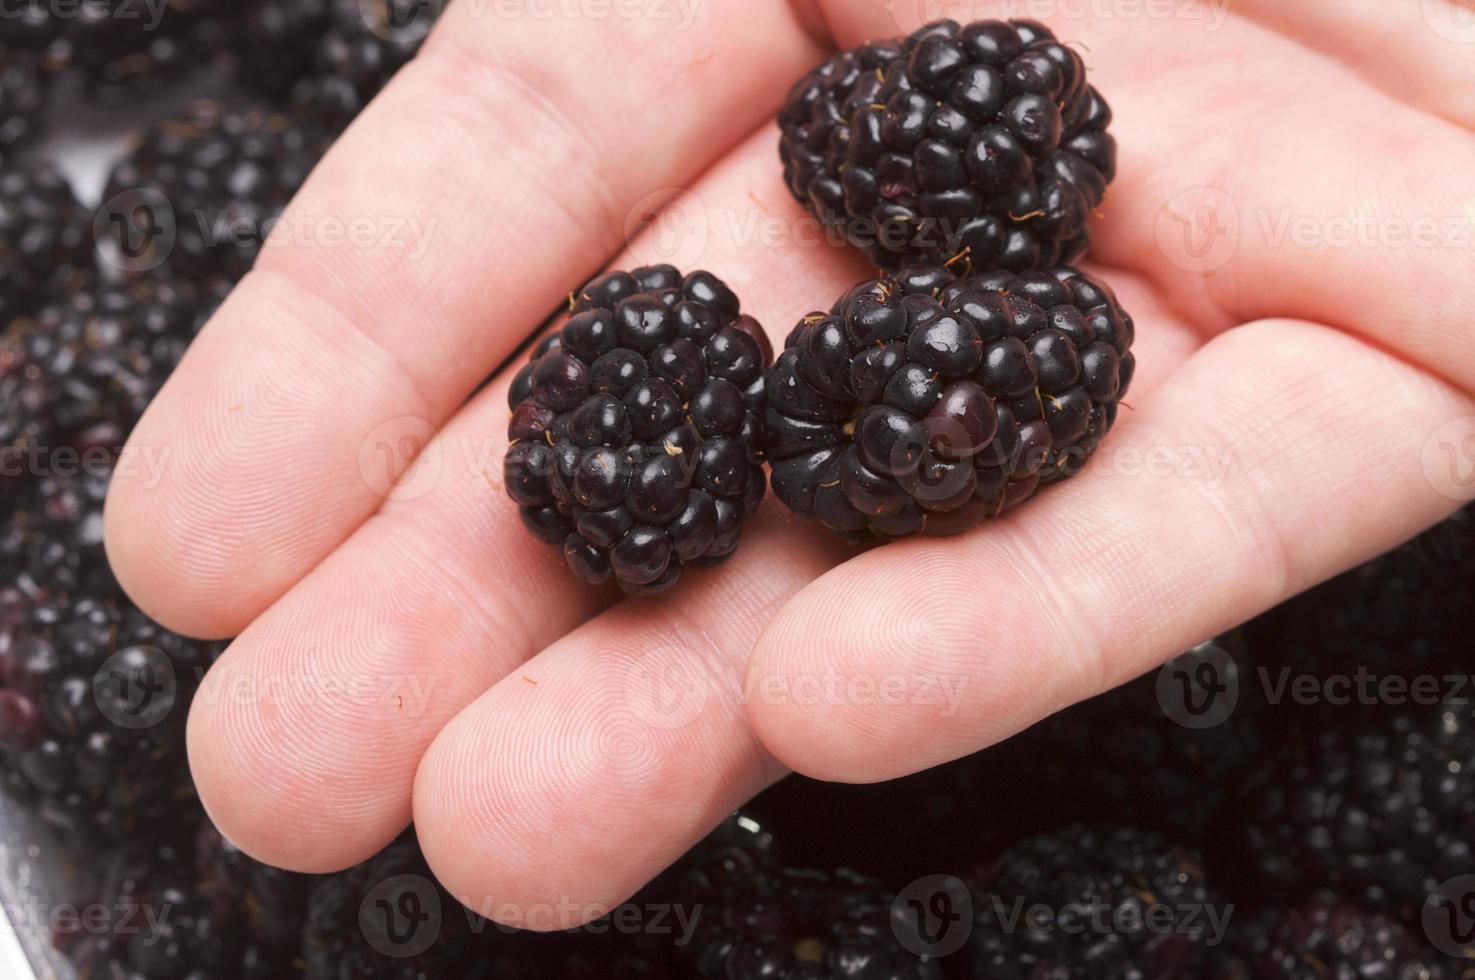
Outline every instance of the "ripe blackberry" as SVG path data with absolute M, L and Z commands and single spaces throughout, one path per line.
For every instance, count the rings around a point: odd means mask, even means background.
M 1429 895 L 1446 879 L 1475 872 L 1475 733 L 1466 704 L 1386 719 L 1378 726 L 1358 731 L 1326 730 L 1313 739 L 1287 743 L 1260 777 L 1245 786 L 1241 808 L 1228 823 L 1240 843 L 1236 858 L 1229 864 L 1245 877 L 1244 892 L 1278 900 L 1306 898 L 1328 887 L 1349 903 L 1413 922 Z
M 755 510 L 766 490 L 760 441 L 768 344 L 757 321 L 740 314 L 738 297 L 707 271 L 683 276 L 669 265 L 601 275 L 579 293 L 561 330 L 539 344 L 511 386 L 510 446 L 503 465 L 507 489 L 534 535 L 561 549 L 576 576 L 594 585 L 614 579 L 628 592 L 644 595 L 673 586 L 687 563 L 721 561 L 736 551 L 745 517 Z
M 1249 629 L 1263 642 L 1282 651 L 1283 665 L 1324 679 L 1364 671 L 1379 678 L 1412 678 L 1467 671 L 1469 638 L 1475 634 L 1475 505 L 1469 505 L 1400 547 L 1299 596 L 1260 617 Z M 1317 724 L 1359 723 L 1365 713 L 1342 708 L 1309 713 Z
M 317 117 L 328 128 L 337 133 L 348 125 L 404 65 L 416 55 L 424 38 L 443 9 L 444 3 L 425 3 L 420 0 L 391 0 L 371 4 L 358 0 L 329 0 L 329 28 L 317 45 L 312 73 L 292 92 L 293 105 Z
M 103 92 L 119 87 L 135 92 L 142 86 L 152 86 L 201 65 L 219 53 L 218 40 L 224 35 L 213 26 L 233 0 L 171 0 L 163 4 L 145 4 L 132 0 L 94 0 L 77 4 L 60 4 L 38 0 L 18 0 L 0 23 L 0 46 L 32 52 L 42 57 L 48 69 L 78 76 L 90 89 Z
M 10 164 L 16 151 L 23 148 L 39 129 L 41 113 L 49 88 L 48 79 L 35 56 L 28 53 L 0 50 L 0 167 Z
M 778 869 L 752 865 L 742 873 L 727 867 L 715 883 L 709 870 L 694 870 L 681 901 L 699 914 L 690 953 L 696 976 L 740 980 L 813 980 L 885 977 L 900 980 L 931 980 L 942 976 L 938 963 L 904 948 L 892 920 L 892 898 L 877 882 L 843 871 L 830 874 L 812 870 Z
M 961 258 L 969 269 L 1022 271 L 1076 260 L 1088 246 L 1087 220 L 1115 174 L 1115 142 L 1106 130 L 1112 116 L 1108 105 L 1088 83 L 1083 59 L 1036 21 L 933 22 L 904 39 L 875 42 L 839 54 L 794 85 L 780 114 L 781 151 L 788 187 L 801 204 L 889 269 L 919 262 L 939 264 Z
M 183 721 L 200 676 L 218 654 L 219 646 L 193 642 L 159 628 L 119 595 L 47 597 L 32 608 L 26 622 L 0 644 L 0 748 L 12 780 L 39 796 L 42 818 L 62 830 L 117 840 L 145 834 L 161 824 L 193 793 L 183 747 Z
M 303 980 L 433 980 L 455 974 L 503 934 L 485 922 L 473 931 L 467 912 L 436 883 L 411 831 L 373 858 L 343 872 L 316 879 L 311 887 L 302 948 Z M 432 892 L 440 906 L 438 917 L 430 899 Z
M 1097 980 L 1112 978 L 1153 978 L 1157 980 L 1188 980 L 1204 976 L 1217 951 L 1211 944 L 1223 938 L 1212 933 L 1205 912 L 1215 897 L 1195 857 L 1152 833 L 1134 830 L 1076 827 L 1062 833 L 1031 838 L 1011 847 L 981 874 L 974 900 L 975 924 L 970 939 L 970 976 L 977 980 L 1016 980 L 1021 977 Z M 1049 915 L 1039 916 L 1030 910 L 1044 909 Z
M 329 23 L 329 0 L 257 0 L 242 5 L 234 25 L 238 33 L 235 45 L 238 78 L 261 95 L 274 99 L 285 97 L 311 70 L 316 50 Z
M 285 207 L 327 148 L 331 139 L 315 122 L 295 114 L 258 107 L 230 108 L 217 101 L 196 102 L 184 118 L 162 125 L 141 137 L 130 154 L 110 173 L 104 199 L 138 200 L 130 227 L 109 226 L 118 247 L 138 266 L 153 267 L 167 261 L 169 269 L 182 277 L 195 280 L 221 275 L 235 282 L 248 271 Z M 150 190 L 162 195 L 163 201 L 146 196 Z
M 0 332 L 13 319 L 32 311 L 48 291 L 92 264 L 91 243 L 92 215 L 78 202 L 69 184 L 52 165 L 38 164 L 0 171 Z
M 1069 267 L 1017 275 L 1005 272 L 959 279 L 943 267 L 915 266 L 856 286 L 826 313 L 810 314 L 792 331 L 768 376 L 767 446 L 775 493 L 792 509 L 847 537 L 958 534 L 1027 500 L 1042 486 L 1078 473 L 1113 424 L 1134 372 L 1133 324 L 1107 286 Z
M 1028 760 L 1020 775 L 1049 800 L 1052 819 L 1084 821 L 1108 812 L 1114 819 L 1164 833 L 1176 841 L 1199 844 L 1241 784 L 1262 764 L 1271 736 L 1271 713 L 1253 676 L 1255 667 L 1239 637 L 1233 634 L 1185 652 L 1164 668 L 1188 679 L 1206 669 L 1213 672 L 1209 683 L 1239 694 L 1230 716 L 1205 728 L 1190 728 L 1176 720 L 1160 698 L 1187 696 L 1176 684 L 1159 693 L 1159 670 L 1053 716 L 1020 736 L 1012 751 Z
M 1216 971 L 1214 980 L 1361 980 L 1375 977 L 1390 980 L 1451 980 L 1466 975 L 1411 932 L 1384 915 L 1341 906 L 1318 903 L 1295 909 L 1270 909 L 1239 925 L 1234 942 L 1236 957 Z

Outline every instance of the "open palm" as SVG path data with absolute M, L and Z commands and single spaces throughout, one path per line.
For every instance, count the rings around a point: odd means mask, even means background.
M 121 580 L 145 611 L 184 633 L 239 637 L 211 674 L 189 720 L 193 768 L 208 811 L 231 838 L 265 862 L 320 873 L 365 860 L 413 820 L 433 869 L 460 899 L 509 924 L 569 927 L 626 898 L 731 810 L 791 769 L 827 779 L 874 782 L 981 749 L 1396 543 L 1457 508 L 1458 486 L 1435 465 L 1475 429 L 1475 254 L 1475 38 L 1455 0 L 1277 0 L 1121 6 L 1116 15 L 1062 16 L 1049 25 L 1080 52 L 1115 111 L 1121 170 L 1097 219 L 1092 259 L 1138 322 L 1138 378 L 1115 431 L 1083 474 L 960 539 L 911 539 L 859 554 L 767 500 L 728 566 L 690 574 L 659 599 L 626 600 L 575 581 L 556 552 L 527 535 L 500 484 L 510 368 L 478 390 L 570 290 L 601 268 L 667 260 L 723 276 L 775 338 L 870 273 L 859 253 L 827 243 L 783 187 L 772 117 L 788 86 L 834 47 L 901 33 L 938 14 L 963 19 L 1019 13 L 1006 4 L 749 1 L 666 5 L 670 17 L 498 17 L 498 4 L 452 3 L 424 50 L 334 148 L 292 206 L 284 228 L 320 228 L 330 219 L 376 231 L 335 244 L 289 230 L 211 321 L 136 431 L 108 503 L 108 549 Z

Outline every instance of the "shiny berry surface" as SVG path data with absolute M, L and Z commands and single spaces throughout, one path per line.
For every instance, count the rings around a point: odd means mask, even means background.
M 675 585 L 686 563 L 722 561 L 736 549 L 744 518 L 756 508 L 766 487 L 761 440 L 769 347 L 760 325 L 741 314 L 738 299 L 720 279 L 704 271 L 684 275 L 669 265 L 604 274 L 580 290 L 561 329 L 538 344 L 511 387 L 510 447 L 503 462 L 507 494 L 521 507 L 525 525 L 539 538 L 559 548 L 570 570 L 588 584 L 614 581 L 631 594 L 646 595 Z

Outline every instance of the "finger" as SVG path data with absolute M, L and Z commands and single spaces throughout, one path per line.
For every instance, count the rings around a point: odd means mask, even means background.
M 1221 21 L 1202 5 L 1182 6 L 1174 17 L 1150 16 L 1135 4 L 1108 8 L 1103 16 L 1071 16 L 1063 9 L 1045 20 L 1086 57 L 1092 80 L 1112 106 L 1120 166 L 1095 226 L 1094 259 L 1146 273 L 1190 319 L 1220 331 L 1258 318 L 1297 318 L 1346 327 L 1475 392 L 1475 335 L 1464 327 L 1464 312 L 1475 304 L 1475 280 L 1467 274 L 1475 236 L 1470 214 L 1475 176 L 1457 164 L 1475 150 L 1475 134 L 1398 101 L 1357 73 L 1353 58 L 1339 63 L 1336 44 L 1321 37 L 1316 48 L 1234 13 Z M 833 0 L 825 5 L 828 23 L 842 45 L 916 26 L 924 15 L 999 16 L 1009 13 L 1007 3 L 874 5 L 852 0 Z M 1413 21 L 1406 2 L 1383 28 L 1382 35 Z M 1410 58 L 1418 57 L 1424 35 L 1408 29 Z
M 1452 488 L 1426 478 L 1423 453 L 1439 450 L 1438 426 L 1475 411 L 1471 400 L 1404 363 L 1323 327 L 1278 320 L 1237 329 L 1213 342 L 1135 407 L 1084 473 L 984 531 L 950 541 L 908 540 L 868 553 L 820 579 L 779 611 L 757 646 L 748 677 L 749 689 L 820 694 L 751 701 L 750 717 L 768 749 L 788 766 L 820 778 L 870 782 L 921 769 L 990 745 L 1060 708 L 1111 687 L 1362 559 L 1391 547 L 1457 507 Z M 880 684 L 893 677 L 928 689 L 928 696 L 884 707 L 825 696 L 828 682 Z
M 586 589 L 569 574 L 559 553 L 529 536 L 501 483 L 511 369 L 453 419 L 418 458 L 382 510 L 246 630 L 210 674 L 189 719 L 191 759 L 202 798 L 223 832 L 254 856 L 275 865 L 316 872 L 351 865 L 383 848 L 408 823 L 415 767 L 427 746 L 450 717 L 530 656 L 609 603 L 612 592 Z M 768 249 L 757 238 L 744 247 L 709 243 L 720 233 L 761 223 L 781 230 L 801 220 L 771 159 L 776 134 L 771 128 L 751 139 L 684 199 L 690 208 L 703 200 L 713 233 L 681 246 L 690 265 L 741 273 L 729 280 L 753 315 L 791 323 L 810 308 L 806 283 L 830 297 L 866 273 L 854 253 L 825 246 Z M 636 249 L 652 259 L 650 244 Z
M 108 549 L 121 582 L 148 613 L 186 634 L 221 636 L 237 632 L 318 562 L 380 504 L 380 496 L 360 472 L 360 456 L 399 418 L 426 430 L 439 425 L 575 284 L 619 249 L 629 216 L 645 212 L 643 200 L 689 180 L 769 115 L 787 83 L 819 57 L 817 49 L 783 2 L 692 7 L 690 24 L 653 16 L 641 19 L 496 17 L 477 4 L 452 4 L 421 56 L 400 74 L 332 150 L 287 211 L 259 264 L 202 333 L 129 442 L 133 456 L 158 465 L 126 469 L 115 482 L 108 512 Z M 291 229 L 327 226 L 357 227 L 368 221 L 378 234 L 335 249 Z M 413 453 L 390 453 L 391 477 L 403 471 Z

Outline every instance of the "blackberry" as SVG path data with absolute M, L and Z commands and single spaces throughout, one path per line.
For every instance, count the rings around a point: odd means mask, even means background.
M 931 980 L 942 976 L 938 963 L 904 948 L 892 921 L 892 897 L 876 882 L 843 870 L 832 874 L 813 870 L 779 869 L 751 865 L 741 870 L 726 865 L 715 880 L 708 869 L 693 871 L 682 902 L 699 915 L 690 953 L 696 976 L 735 980 L 813 980 L 884 977 L 900 980 Z
M 91 245 L 92 216 L 77 200 L 69 184 L 54 166 L 38 164 L 0 171 L 0 331 L 13 319 L 30 312 L 53 288 L 92 264 Z
M 140 138 L 133 149 L 110 173 L 104 199 L 137 200 L 130 228 L 109 227 L 119 248 L 138 266 L 155 267 L 167 261 L 169 270 L 189 280 L 223 276 L 234 282 L 246 274 L 285 207 L 329 146 L 330 138 L 316 123 L 296 114 L 259 107 L 234 108 L 215 101 L 196 102 L 185 117 L 160 126 Z
M 1185 652 L 1164 668 L 1187 677 L 1206 669 L 1212 671 L 1212 683 L 1240 693 L 1232 712 L 1224 721 L 1202 728 L 1187 727 L 1172 716 L 1159 697 L 1183 694 L 1176 686 L 1159 695 L 1159 670 L 1053 716 L 1017 738 L 1014 752 L 1028 760 L 1021 775 L 1032 784 L 1031 791 L 1049 798 L 1052 819 L 1084 821 L 1106 812 L 1116 820 L 1165 833 L 1178 842 L 1202 842 L 1237 789 L 1259 767 L 1272 737 L 1271 714 L 1254 684 L 1253 665 L 1240 638 L 1231 635 Z
M 1326 730 L 1312 739 L 1287 743 L 1262 774 L 1245 786 L 1240 809 L 1231 816 L 1228 832 L 1238 841 L 1236 859 L 1228 863 L 1244 877 L 1244 892 L 1278 900 L 1310 897 L 1329 888 L 1350 904 L 1413 921 L 1430 894 L 1446 879 L 1475 872 L 1475 736 L 1467 704 L 1384 719 L 1380 725 L 1356 731 Z
M 49 80 L 35 57 L 26 53 L 0 50 L 0 167 L 10 164 L 16 151 L 22 149 L 35 135 L 39 128 L 41 114 L 49 89 Z
M 237 75 L 242 82 L 258 93 L 273 99 L 283 98 L 310 73 L 316 50 L 329 23 L 329 0 L 256 0 L 243 5 L 233 26 L 239 31 L 236 45 Z
M 183 743 L 183 722 L 199 677 L 218 654 L 219 646 L 194 642 L 164 631 L 117 594 L 99 596 L 47 597 L 35 604 L 25 622 L 0 644 L 0 744 L 11 781 L 39 798 L 42 819 L 64 831 L 116 840 L 139 836 L 167 823 L 171 814 L 193 794 Z
M 1237 957 L 1215 973 L 1215 980 L 1362 980 L 1369 977 L 1391 980 L 1452 980 L 1464 974 L 1400 924 L 1383 915 L 1335 905 L 1312 904 L 1303 908 L 1270 910 L 1255 916 L 1240 930 L 1235 942 Z
M 328 0 L 328 29 L 317 45 L 312 72 L 292 92 L 293 105 L 321 120 L 327 128 L 337 133 L 347 126 L 403 66 L 414 57 L 445 4 L 438 2 L 426 3 L 419 0 L 386 0 L 372 4 L 359 0 Z
M 166 838 L 143 847 L 133 845 L 121 851 L 105 891 L 106 905 L 122 916 L 108 932 L 91 935 L 68 950 L 82 980 L 168 980 L 172 978 L 232 977 L 241 980 L 271 980 L 296 973 L 293 962 L 300 950 L 302 904 L 308 879 L 251 861 L 222 839 L 199 810 L 193 808 Z M 149 913 L 158 920 L 156 929 L 140 928 L 149 924 L 132 910 Z M 191 826 L 200 825 L 191 841 Z
M 1133 324 L 1107 286 L 1069 267 L 1017 275 L 1005 272 L 959 279 L 944 267 L 917 266 L 857 285 L 826 313 L 807 315 L 790 334 L 768 377 L 767 444 L 775 492 L 790 508 L 849 538 L 958 533 L 1018 506 L 1043 486 L 1078 473 L 1111 427 L 1134 373 Z
M 1022 976 L 1066 980 L 1114 980 L 1118 978 L 1189 979 L 1205 976 L 1222 937 L 1213 932 L 1205 912 L 1216 898 L 1196 858 L 1153 833 L 1135 830 L 1076 827 L 1065 832 L 1026 839 L 1005 852 L 980 876 L 974 901 L 975 923 L 970 939 L 970 976 L 978 980 L 1016 980 Z
M 78 76 L 92 91 L 106 92 L 117 87 L 131 92 L 158 84 L 197 66 L 219 53 L 218 43 L 204 44 L 224 36 L 214 26 L 232 0 L 171 0 L 163 5 L 138 3 L 134 0 L 93 0 L 77 4 L 59 4 L 36 0 L 19 0 L 0 23 L 0 46 L 31 52 L 43 58 L 48 69 Z
M 737 548 L 745 517 L 755 510 L 766 491 L 760 443 L 768 344 L 757 321 L 740 314 L 738 298 L 716 277 L 704 271 L 683 276 L 669 265 L 599 276 L 579 292 L 561 329 L 540 343 L 515 379 L 508 397 L 513 411 L 504 468 L 506 488 L 534 535 L 561 549 L 572 572 L 591 585 L 614 579 L 628 592 L 646 595 L 672 586 L 687 563 L 711 564 L 730 556 Z
M 794 85 L 780 114 L 781 150 L 787 184 L 795 197 L 827 226 L 867 251 L 884 268 L 959 260 L 973 270 L 1025 270 L 1073 261 L 1087 250 L 1087 220 L 1115 174 L 1116 143 L 1106 130 L 1112 115 L 1106 102 L 1087 82 L 1083 59 L 1036 21 L 931 23 L 904 39 L 874 42 L 838 54 Z
M 1283 665 L 1323 678 L 1354 674 L 1360 669 L 1379 678 L 1414 678 L 1468 670 L 1468 639 L 1475 634 L 1475 505 L 1468 506 L 1396 549 L 1292 599 L 1259 618 L 1249 627 L 1255 635 L 1283 651 Z M 1311 713 L 1318 724 L 1360 721 L 1363 713 L 1344 710 Z
M 411 831 L 373 858 L 342 872 L 317 879 L 311 886 L 301 954 L 304 980 L 431 980 L 460 973 L 457 968 L 473 961 L 479 953 L 492 953 L 491 940 L 502 934 L 483 922 L 478 930 L 485 935 L 487 949 L 469 926 L 468 913 L 436 883 Z M 430 900 L 432 892 L 440 905 L 438 917 Z

